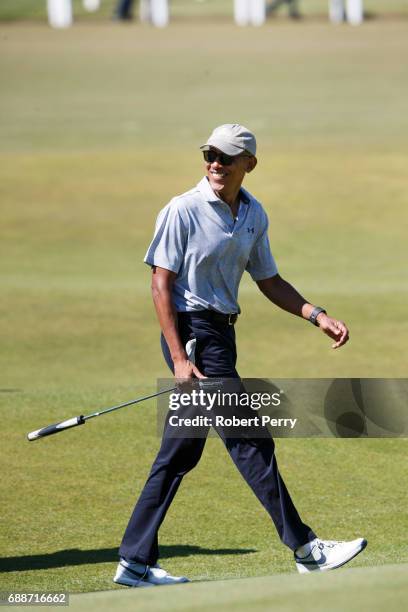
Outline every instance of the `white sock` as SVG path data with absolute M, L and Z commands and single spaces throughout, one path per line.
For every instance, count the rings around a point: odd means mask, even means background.
M 315 538 L 315 539 L 299 547 L 295 550 L 295 553 L 297 557 L 302 558 L 307 557 L 310 553 L 313 547 L 317 542 L 319 538 Z

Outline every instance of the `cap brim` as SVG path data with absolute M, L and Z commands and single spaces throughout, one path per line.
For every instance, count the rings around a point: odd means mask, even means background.
M 200 147 L 200 150 L 204 151 L 208 150 L 212 147 L 217 149 L 226 154 L 233 156 L 238 155 L 244 151 L 245 149 L 224 141 L 222 139 L 210 138 L 205 144 Z

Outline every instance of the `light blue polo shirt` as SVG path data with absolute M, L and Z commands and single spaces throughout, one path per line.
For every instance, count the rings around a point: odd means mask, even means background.
M 211 309 L 227 314 L 241 312 L 237 299 L 239 284 L 244 271 L 247 270 L 255 281 L 271 277 L 277 274 L 277 268 L 271 252 L 267 233 L 268 227 L 268 218 L 261 204 L 246 190 L 241 189 L 241 198 L 237 219 L 233 218 L 230 207 L 216 196 L 210 186 L 208 179 L 204 177 L 195 188 L 174 198 L 160 212 L 157 219 L 154 237 L 144 259 L 149 266 L 158 266 L 177 273 L 173 288 L 173 298 L 177 311 L 195 311 L 205 309 Z

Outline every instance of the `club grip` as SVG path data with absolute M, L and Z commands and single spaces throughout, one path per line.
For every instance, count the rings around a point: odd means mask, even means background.
M 48 436 L 73 427 L 84 424 L 85 420 L 83 415 L 72 418 L 43 428 L 26 434 L 29 441 L 33 441 L 42 437 Z

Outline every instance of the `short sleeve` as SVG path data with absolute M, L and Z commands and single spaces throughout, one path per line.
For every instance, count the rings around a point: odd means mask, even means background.
M 154 237 L 148 249 L 144 259 L 145 263 L 151 266 L 156 266 L 164 268 L 173 272 L 178 273 L 183 263 L 186 243 L 187 239 L 187 229 L 182 217 L 181 212 L 175 201 L 172 201 L 159 213 L 156 224 Z
M 249 259 L 245 270 L 250 274 L 253 280 L 257 281 L 274 276 L 278 273 L 277 265 L 271 252 L 268 234 L 268 220 L 265 213 L 264 223 L 264 227 L 257 239 L 251 251 Z

